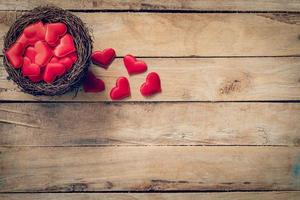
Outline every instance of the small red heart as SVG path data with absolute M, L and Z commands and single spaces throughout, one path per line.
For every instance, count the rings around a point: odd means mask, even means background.
M 130 55 L 126 55 L 123 59 L 123 61 L 127 70 L 130 75 L 135 74 L 141 73 L 146 71 L 147 70 L 147 66 L 145 62 L 144 61 L 136 60 L 136 58 L 134 56 Z
M 40 75 L 40 68 L 37 64 L 33 63 L 31 63 L 30 59 L 26 57 L 24 57 L 24 60 L 22 68 L 22 72 L 23 76 L 36 76 Z
M 141 94 L 144 96 L 150 96 L 156 93 L 162 92 L 161 91 L 161 83 L 160 78 L 158 74 L 154 72 L 152 72 L 148 74 L 146 78 L 146 82 L 141 85 L 140 90 Z
M 29 79 L 34 83 L 35 83 L 39 82 L 43 80 L 43 76 L 41 74 L 37 76 L 28 76 Z
M 42 42 L 45 38 L 45 28 L 42 22 L 40 21 L 26 27 L 21 35 L 18 39 L 17 42 L 20 42 L 26 45 L 26 46 L 30 45 L 34 45 L 36 41 L 42 40 Z
M 48 63 L 45 69 L 44 76 L 43 75 L 43 80 L 48 83 L 52 83 L 57 77 L 62 76 L 65 72 L 65 66 L 64 68 L 63 64 L 59 63 Z
M 35 43 L 34 48 L 34 49 L 36 53 L 35 59 L 35 63 L 41 66 L 45 66 L 49 62 L 53 55 L 53 51 L 52 50 L 47 44 L 47 43 L 40 41 L 39 41 Z
M 129 82 L 127 78 L 125 77 L 119 77 L 116 82 L 116 86 L 111 90 L 110 95 L 111 99 L 116 100 L 120 100 L 130 96 L 131 95 Z
M 57 44 L 59 38 L 65 34 L 66 34 L 67 30 L 67 28 L 65 24 L 63 23 L 50 23 L 45 25 L 46 27 L 45 40 L 48 44 L 52 46 Z
M 102 51 L 97 51 L 93 52 L 91 58 L 93 63 L 102 67 L 106 69 L 107 69 L 110 63 L 115 59 L 116 55 L 115 50 L 111 48 L 107 48 Z
M 50 63 L 60 63 L 64 65 L 66 69 L 66 71 L 70 70 L 75 62 L 76 62 L 77 58 L 77 55 L 74 53 L 70 54 L 68 56 L 60 58 L 54 56 L 50 61 Z
M 105 91 L 105 84 L 102 80 L 97 78 L 93 73 L 89 71 L 84 81 L 83 86 L 85 92 L 90 92 L 94 93 L 103 91 L 104 89 Z
M 76 51 L 76 49 L 74 43 L 73 38 L 70 34 L 66 34 L 60 39 L 60 43 L 54 48 L 54 52 L 55 56 L 59 57 L 63 57 L 67 55 Z
M 25 57 L 29 58 L 32 63 L 35 63 L 35 60 L 36 52 L 34 47 L 28 46 L 30 47 L 27 47 L 25 51 L 24 56 Z
M 72 53 L 68 56 L 73 60 L 74 64 L 76 62 L 78 58 L 76 53 Z
M 23 55 L 24 49 L 25 47 L 23 43 L 19 43 L 17 42 L 13 44 L 12 45 L 5 53 L 6 56 L 9 61 L 14 68 L 18 68 L 22 67 L 23 61 Z

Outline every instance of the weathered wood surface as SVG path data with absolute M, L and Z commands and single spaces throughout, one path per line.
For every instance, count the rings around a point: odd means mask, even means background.
M 0 55 L 3 55 L 3 51 L 2 53 L 3 47 L 3 41 L 4 37 L 12 23 L 16 20 L 17 13 L 15 12 L 4 11 L 0 11 Z M 2 58 L 1 60 L 1 65 L 2 63 Z
M 80 10 L 154 10 L 158 11 L 163 10 L 163 11 L 170 10 L 176 10 L 180 11 L 184 10 L 195 11 L 300 11 L 300 2 L 296 0 L 284 0 L 286 1 L 278 0 L 236 0 L 232 1 L 216 0 L 165 0 L 161 1 L 157 0 L 110 0 L 66 0 L 62 1 L 58 0 L 20 0 L 11 0 L 7 1 L 3 0 L 0 0 L 0 10 L 26 10 L 34 8 L 34 7 L 47 4 L 54 5 L 61 7 L 65 9 Z
M 0 104 L 0 145 L 17 146 L 86 146 L 109 145 L 231 145 L 277 145 L 300 146 L 300 104 L 288 103 L 166 103 L 152 104 L 138 103 L 94 104 L 78 103 L 74 104 L 60 103 L 42 103 L 19 104 Z
M 152 146 L 128 147 L 42 147 L 24 147 L 20 148 L 14 147 L 1 147 L 0 181 L 0 192 L 55 192 L 78 191 L 151 191 L 196 190 L 200 191 L 207 190 L 300 190 L 299 168 L 300 164 L 300 147 L 224 147 L 159 146 Z
M 225 13 L 203 13 L 199 14 L 191 13 L 103 13 L 84 13 L 80 12 L 75 14 L 79 16 L 93 31 L 94 39 L 94 49 L 101 49 L 109 47 L 115 48 L 119 56 L 123 56 L 129 53 L 138 56 L 154 57 L 175 56 L 281 56 L 286 56 L 299 55 L 300 49 L 300 42 L 299 38 L 300 28 L 300 14 L 294 13 L 257 13 L 243 13 L 239 14 Z M 7 25 L 0 24 L 4 27 L 2 34 L 7 30 Z
M 181 199 L 190 200 L 194 200 L 198 199 L 205 200 L 231 200 L 235 199 L 248 200 L 255 200 L 259 199 L 268 200 L 299 200 L 300 192 L 294 191 L 287 192 L 236 192 L 232 193 L 228 192 L 210 193 L 113 193 L 78 193 L 74 194 L 66 193 L 63 194 L 59 193 L 51 193 L 21 194 L 0 194 L 0 199 L 3 200 L 60 200 L 97 200 L 101 199 L 112 200 L 138 200 L 136 199 L 145 200 L 183 200 Z
M 148 72 L 155 71 L 160 74 L 163 92 L 150 98 L 144 98 L 139 91 L 140 86 L 145 80 L 147 73 L 129 77 L 132 96 L 124 101 L 241 101 L 296 100 L 300 100 L 300 58 L 296 57 L 292 58 L 196 58 L 192 59 L 180 58 L 146 58 L 142 59 L 148 64 Z M 124 66 L 122 59 L 118 59 L 106 70 L 95 66 L 90 69 L 98 76 L 106 82 L 106 91 L 99 93 L 86 93 L 81 89 L 75 98 L 75 93 L 71 92 L 65 95 L 58 97 L 47 97 L 43 96 L 37 97 L 23 93 L 17 87 L 12 81 L 8 81 L 6 72 L 2 66 L 0 69 L 0 100 L 35 101 L 35 100 L 46 101 L 111 101 L 109 94 L 110 90 L 115 86 L 116 79 L 120 76 L 129 76 Z

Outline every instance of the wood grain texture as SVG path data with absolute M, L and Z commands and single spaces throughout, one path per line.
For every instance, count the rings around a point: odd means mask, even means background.
M 62 103 L 40 103 L 26 104 L 19 103 L 15 104 L 0 104 L 0 145 L 17 146 L 84 146 L 113 145 L 235 145 L 277 145 L 300 146 L 300 104 L 290 103 L 163 103 L 155 104 L 136 103 L 97 104 L 78 103 L 74 104 Z
M 37 97 L 21 92 L 13 82 L 7 80 L 7 75 L 3 67 L 0 67 L 0 100 L 43 101 L 111 101 L 109 94 L 110 90 L 115 86 L 115 81 L 120 76 L 125 76 L 129 78 L 131 90 L 131 98 L 124 99 L 127 101 L 234 101 L 289 100 L 300 100 L 300 58 L 291 58 L 199 58 L 191 59 L 169 58 L 153 58 L 143 59 L 148 65 L 148 72 L 154 71 L 160 74 L 162 85 L 162 93 L 156 95 L 145 99 L 139 92 L 140 85 L 145 81 L 146 73 L 129 77 L 123 63 L 122 59 L 117 59 L 107 70 L 94 66 L 91 69 L 97 76 L 105 81 L 106 85 L 106 91 L 99 93 L 86 93 L 81 89 L 75 98 L 75 93 L 71 92 L 65 95 L 56 97 L 47 97 L 43 96 Z
M 234 199 L 245 200 L 255 200 L 259 199 L 270 200 L 282 200 L 286 199 L 291 200 L 298 200 L 300 196 L 300 192 L 294 191 L 290 192 L 230 192 L 208 193 L 145 193 L 113 193 L 78 193 L 74 194 L 66 193 L 62 194 L 54 193 L 32 194 L 0 194 L 0 200 L 41 200 L 39 199 L 47 200 L 97 200 L 101 199 L 112 200 L 138 200 L 136 199 L 145 200 L 194 200 L 198 199 L 205 200 L 230 200 Z
M 299 168 L 300 162 L 300 148 L 292 147 L 225 147 L 157 146 L 153 147 L 144 146 L 140 147 L 54 147 L 18 148 L 0 147 L 1 160 L 0 165 L 0 192 L 48 192 L 93 191 L 148 191 L 199 190 L 222 190 L 226 191 L 237 190 L 300 190 Z
M 0 8 L 3 10 L 27 10 L 37 6 L 48 4 L 55 5 L 61 7 L 65 9 L 80 10 L 150 10 L 176 10 L 180 11 L 184 10 L 195 11 L 300 11 L 300 5 L 299 1 L 291 0 L 249 0 L 251 1 L 243 0 L 226 1 L 222 0 L 184 0 L 186 1 L 178 0 L 165 0 L 161 1 L 157 0 L 153 0 L 149 1 L 145 0 L 74 0 L 66 0 L 62 1 L 58 0 L 10 0 L 11 1 L 0 0 Z
M 8 30 L 12 23 L 16 20 L 17 12 L 0 11 L 0 43 L 0 55 L 3 55 L 2 49 L 3 47 L 3 39 Z M 1 65 L 2 63 L 2 58 L 1 60 Z M 1 8 L 1 4 L 0 6 Z
M 271 13 L 267 14 L 243 13 L 238 14 L 230 13 L 144 13 L 112 13 L 108 12 L 102 13 L 84 13 L 80 12 L 75 14 L 81 18 L 93 31 L 94 39 L 94 49 L 101 49 L 109 47 L 115 48 L 119 56 L 123 56 L 129 53 L 138 56 L 154 57 L 195 56 L 288 56 L 299 55 L 300 49 L 300 42 L 299 38 L 300 30 L 300 14 L 294 13 Z
M 254 14 L 208 13 L 198 14 L 190 13 L 75 13 L 93 29 L 94 38 L 94 49 L 102 49 L 108 47 L 112 47 L 116 49 L 118 55 L 122 56 L 128 53 L 139 56 L 245 56 L 266 56 L 299 55 L 300 49 L 300 42 L 299 38 L 300 28 L 300 14 L 288 14 L 284 13 L 266 14 Z

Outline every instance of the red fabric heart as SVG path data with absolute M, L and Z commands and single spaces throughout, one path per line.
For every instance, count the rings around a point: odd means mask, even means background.
M 72 53 L 68 56 L 73 60 L 74 64 L 76 62 L 78 58 L 76 53 Z
M 50 23 L 45 25 L 46 27 L 45 40 L 48 44 L 52 46 L 57 44 L 59 38 L 65 34 L 66 34 L 67 30 L 67 28 L 65 24 L 63 23 Z
M 126 55 L 123 59 L 123 61 L 127 70 L 130 75 L 135 74 L 141 73 L 146 71 L 147 70 L 147 66 L 145 62 L 144 61 L 136 60 L 136 58 L 134 56 L 130 55 Z
M 107 69 L 110 63 L 115 59 L 116 55 L 115 50 L 111 48 L 107 48 L 102 51 L 97 51 L 93 52 L 91 58 L 93 63 L 102 67 L 106 69 Z
M 43 80 L 43 76 L 41 74 L 37 76 L 28 76 L 29 79 L 34 83 L 35 83 L 39 82 Z
M 42 42 L 45 38 L 45 28 L 42 22 L 39 21 L 26 27 L 21 35 L 18 40 L 18 42 L 20 42 L 26 45 L 26 46 L 30 45 L 34 45 L 36 41 L 42 40 Z
M 66 34 L 60 39 L 60 43 L 54 48 L 54 52 L 55 56 L 59 57 L 63 57 L 67 55 L 76 51 L 76 49 L 74 43 L 73 38 L 70 34 Z
M 24 56 L 25 57 L 29 58 L 32 63 L 35 63 L 35 60 L 36 52 L 34 47 L 28 46 L 30 47 L 27 47 L 25 51 Z
M 156 93 L 161 92 L 161 83 L 160 78 L 158 74 L 154 72 L 152 72 L 148 74 L 146 78 L 146 82 L 141 85 L 140 90 L 141 94 L 144 96 L 150 96 Z
M 113 88 L 110 93 L 110 96 L 112 100 L 120 100 L 130 96 L 131 95 L 129 82 L 127 78 L 125 77 L 119 77 L 116 82 L 116 87 Z
M 50 61 L 50 63 L 60 63 L 64 65 L 66 69 L 66 71 L 70 70 L 73 66 L 73 65 L 77 60 L 77 55 L 74 53 L 70 54 L 68 56 L 60 58 L 54 56 Z
M 22 67 L 23 61 L 23 57 L 24 47 L 25 47 L 23 43 L 19 43 L 17 42 L 13 44 L 12 45 L 5 53 L 6 57 L 10 63 L 14 68 L 18 68 Z
M 23 76 L 36 76 L 40 75 L 40 68 L 37 64 L 33 63 L 31 63 L 30 59 L 26 57 L 24 57 L 24 60 L 22 68 L 22 72 Z
M 62 65 L 64 64 L 58 63 L 48 63 L 45 69 L 44 76 L 43 75 L 43 80 L 48 83 L 52 83 L 57 77 L 62 76 L 65 72 L 66 71 L 64 66 Z
M 103 91 L 104 89 L 105 91 L 105 84 L 102 80 L 97 78 L 93 73 L 89 71 L 84 81 L 83 86 L 85 92 L 90 92 L 94 93 Z
M 45 66 L 49 62 L 53 55 L 53 51 L 52 50 L 47 44 L 47 43 L 41 41 L 37 41 L 34 46 L 35 52 L 37 52 L 35 58 L 35 63 L 41 66 Z

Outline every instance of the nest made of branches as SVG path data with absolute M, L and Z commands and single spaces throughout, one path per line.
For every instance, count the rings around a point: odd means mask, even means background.
M 47 95 L 49 96 L 60 95 L 66 92 L 79 87 L 86 74 L 91 63 L 92 41 L 89 31 L 81 19 L 69 12 L 60 8 L 52 6 L 42 6 L 29 11 L 18 18 L 11 26 L 4 39 L 4 46 L 3 50 L 4 52 L 16 41 L 23 31 L 26 26 L 39 21 L 46 23 L 62 22 L 67 26 L 68 32 L 73 36 L 78 58 L 71 70 L 50 84 L 43 81 L 38 83 L 34 83 L 30 80 L 22 76 L 20 69 L 13 68 L 5 56 L 3 60 L 4 65 L 9 75 L 9 79 L 12 79 L 24 92 L 36 95 Z

